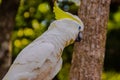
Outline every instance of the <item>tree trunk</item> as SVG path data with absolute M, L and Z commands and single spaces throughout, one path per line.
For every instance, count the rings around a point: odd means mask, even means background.
M 73 56 L 72 60 L 72 64 L 70 72 L 70 80 L 101 80 L 101 76 L 103 64 L 105 50 L 106 34 L 106 30 L 109 14 L 109 12 L 110 0 L 81 0 L 81 4 L 80 8 L 78 12 L 78 14 L 83 21 L 85 26 L 85 28 L 83 34 L 83 40 L 79 43 L 75 43 Z
M 10 65 L 11 61 L 11 54 L 10 47 L 11 35 L 15 21 L 15 17 L 18 9 L 19 4 L 19 0 L 2 0 L 2 3 L 0 5 L 0 80 L 1 80 L 4 75 L 8 69 Z

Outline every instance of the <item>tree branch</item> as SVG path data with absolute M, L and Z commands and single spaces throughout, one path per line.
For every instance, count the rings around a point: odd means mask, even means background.
M 80 0 L 82 1 L 81 4 L 79 11 L 78 10 L 80 18 L 83 20 L 85 27 L 83 34 L 83 40 L 79 43 L 75 43 L 73 56 L 72 60 L 72 64 L 70 72 L 70 80 L 101 80 L 101 76 L 103 63 L 104 57 L 105 48 L 106 34 L 106 29 L 108 20 L 109 12 L 110 0 Z
M 9 67 L 11 62 L 11 58 L 10 47 L 11 35 L 15 21 L 15 17 L 17 13 L 17 11 L 19 4 L 19 0 L 2 0 L 2 2 L 0 6 L 0 80 L 2 80 L 2 78 L 7 71 L 7 70 Z

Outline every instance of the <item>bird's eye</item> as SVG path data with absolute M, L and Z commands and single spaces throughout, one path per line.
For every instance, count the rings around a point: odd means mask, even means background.
M 81 26 L 79 26 L 79 31 L 81 28 Z

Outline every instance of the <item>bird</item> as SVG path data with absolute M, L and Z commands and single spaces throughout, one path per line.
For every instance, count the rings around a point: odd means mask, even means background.
M 11 66 L 7 73 L 2 80 L 52 80 L 59 72 L 62 66 L 62 53 L 65 47 L 75 42 L 76 40 L 79 41 L 81 40 L 81 34 L 84 29 L 84 25 L 82 21 L 79 17 L 68 12 L 66 12 L 59 8 L 58 4 L 55 0 L 54 5 L 53 11 L 55 14 L 56 21 L 55 19 L 49 26 L 48 30 L 45 31 L 42 35 L 37 38 L 22 50 L 18 55 Z

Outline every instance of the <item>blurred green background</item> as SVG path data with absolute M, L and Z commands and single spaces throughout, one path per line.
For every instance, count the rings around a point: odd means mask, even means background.
M 12 36 L 12 47 L 13 61 L 16 56 L 17 56 L 20 51 L 37 37 L 41 35 L 48 27 L 50 23 L 54 20 L 54 15 L 52 11 L 52 4 L 47 0 L 21 0 L 18 12 L 16 18 L 16 22 Z M 102 80 L 120 80 L 120 6 L 111 5 L 110 12 L 110 16 L 108 24 L 108 28 L 106 46 L 106 53 L 105 60 L 104 69 L 102 77 Z M 68 77 L 70 68 L 71 58 L 73 50 L 73 44 L 65 48 L 65 49 L 63 53 L 63 67 L 59 74 L 56 76 L 54 80 L 68 80 Z M 63 10 L 68 11 L 74 14 L 77 14 L 78 7 L 72 2 L 69 2 L 65 1 L 63 2 L 59 2 L 59 5 Z M 0 1 L 1 3 L 1 0 Z

